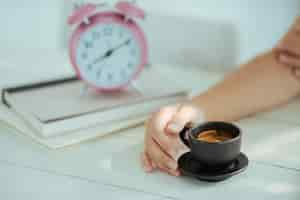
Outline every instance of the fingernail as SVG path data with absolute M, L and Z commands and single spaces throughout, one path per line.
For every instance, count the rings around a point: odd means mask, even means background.
M 156 169 L 157 167 L 157 165 L 153 162 L 150 164 L 152 165 L 152 169 Z
M 279 57 L 279 60 L 283 62 L 284 62 L 288 59 L 287 58 L 286 56 L 281 54 Z
M 174 176 L 179 176 L 180 174 L 178 170 L 173 170 L 168 172 L 170 173 L 170 174 Z
M 151 172 L 152 171 L 152 167 L 148 166 L 145 166 L 144 164 L 144 168 L 146 172 Z
M 182 126 L 175 123 L 170 123 L 169 125 L 168 123 L 167 130 L 170 132 L 174 133 L 178 133 L 184 128 Z
M 178 170 L 175 172 L 175 176 L 180 176 L 180 172 Z

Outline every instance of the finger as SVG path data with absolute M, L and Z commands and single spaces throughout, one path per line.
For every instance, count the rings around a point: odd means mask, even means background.
M 147 153 L 145 153 L 145 155 L 149 162 L 152 168 L 152 170 L 156 169 L 157 167 L 157 166 L 154 161 L 152 161 Z
M 180 105 L 174 105 L 176 106 L 165 107 L 160 109 L 156 114 L 154 117 L 156 118 L 155 126 L 157 130 L 165 131 L 166 126 L 169 122 L 177 113 L 180 108 Z
M 295 22 L 292 27 L 293 30 L 294 28 L 294 30 L 299 32 L 300 30 L 300 16 L 298 16 L 295 21 Z
M 161 166 L 165 166 L 168 169 L 173 170 L 177 169 L 178 166 L 176 160 L 173 159 L 172 155 L 173 154 L 174 154 L 173 156 L 176 156 L 176 152 L 172 150 L 175 150 L 175 148 L 173 148 L 169 145 L 168 144 L 164 147 L 168 150 L 169 150 L 167 153 L 161 145 L 153 139 L 153 141 L 156 145 L 158 151 L 157 152 L 159 156 L 158 157 L 160 162 L 156 162 L 158 166 L 163 167 Z M 171 153 L 168 153 L 169 152 Z
M 179 176 L 180 174 L 179 170 L 177 169 L 174 170 L 174 169 L 167 168 L 166 166 L 160 165 L 159 164 L 158 169 L 164 172 L 169 174 L 170 175 L 175 176 Z
M 149 168 L 149 171 L 151 171 L 155 170 L 157 167 L 157 165 L 155 163 L 150 157 L 146 151 L 146 149 L 143 153 L 142 157 L 141 157 L 143 166 L 147 172 Z M 145 141 L 145 147 L 146 145 L 147 141 L 146 143 Z M 151 167 L 151 170 L 150 169 Z
M 173 160 L 177 162 L 180 156 L 189 151 L 190 151 L 188 147 L 181 141 L 180 137 L 174 137 L 162 135 L 161 136 L 159 139 L 159 141 L 155 138 L 154 137 L 152 138 L 159 146 L 161 150 L 162 151 L 168 156 L 172 158 Z M 168 139 L 163 139 L 166 138 Z
M 152 140 L 159 146 L 160 150 L 170 157 L 173 158 L 175 157 L 176 153 L 174 146 L 172 143 L 172 140 L 174 140 L 174 138 L 172 138 L 165 134 L 165 132 L 160 130 L 150 128 L 149 131 L 153 131 L 152 132 L 156 131 L 156 134 L 149 134 L 147 135 L 151 135 L 151 140 Z
M 300 43 L 300 34 L 294 31 L 291 31 L 280 41 L 276 47 L 278 50 L 286 52 L 293 55 L 300 55 L 300 47 L 299 49 Z
M 172 140 L 174 140 L 174 138 L 172 138 L 166 134 L 165 129 L 167 123 L 172 117 L 175 113 L 176 111 L 176 107 L 167 107 L 162 109 L 154 116 L 154 118 L 150 121 L 151 125 L 148 126 L 147 133 L 147 137 L 151 136 L 152 141 L 153 140 L 157 143 L 162 151 L 170 157 L 173 158 L 176 156 L 176 149 L 172 143 Z M 150 138 L 147 138 L 147 140 L 150 140 Z
M 153 171 L 152 165 L 150 160 L 145 152 L 141 153 L 141 156 L 142 164 L 146 172 L 150 172 Z
M 149 140 L 147 146 L 147 152 L 151 160 L 154 161 L 157 166 L 161 168 L 163 167 L 167 169 L 176 170 L 177 168 L 177 162 L 167 155 L 154 140 Z
M 178 144 L 176 155 L 177 156 L 173 157 L 174 161 L 175 159 L 177 163 L 179 159 L 182 155 L 191 151 L 189 147 L 184 144 L 182 140 L 181 141 L 180 137 L 177 137 L 175 143 L 176 141 L 177 146 Z
M 279 57 L 279 61 L 284 64 L 289 65 L 287 66 L 298 67 L 300 70 L 300 57 L 290 56 L 286 54 L 281 54 Z
M 154 161 L 151 161 L 152 168 L 155 169 L 157 168 L 157 166 Z
M 204 121 L 203 113 L 193 105 L 188 105 L 188 104 L 179 108 L 177 112 L 173 117 L 168 123 L 166 128 L 166 132 L 169 132 L 167 133 L 178 135 L 179 133 L 184 127 L 188 122 L 195 122 Z
M 287 50 L 287 48 L 291 46 L 291 45 L 296 46 L 298 46 L 294 44 L 298 43 L 300 35 L 300 17 L 298 16 L 293 24 L 289 30 L 285 35 L 281 41 L 277 44 L 275 49 Z M 288 50 L 290 51 L 295 51 L 292 49 Z
M 163 167 L 159 167 L 160 170 L 164 172 L 170 174 L 168 175 L 176 176 L 180 176 L 180 174 L 179 170 L 173 170 Z

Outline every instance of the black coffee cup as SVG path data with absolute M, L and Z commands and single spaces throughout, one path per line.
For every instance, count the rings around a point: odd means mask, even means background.
M 212 168 L 212 169 L 217 168 L 222 168 L 229 165 L 239 156 L 241 147 L 241 130 L 235 125 L 231 123 L 225 122 L 209 122 L 198 125 L 193 125 L 190 123 L 186 125 L 184 129 L 180 133 L 180 137 L 183 143 L 189 147 L 191 151 L 192 156 L 198 161 L 205 166 Z M 209 142 L 196 139 L 204 132 L 210 130 L 221 131 L 226 132 L 231 134 L 232 136 L 231 138 L 223 141 L 217 142 Z

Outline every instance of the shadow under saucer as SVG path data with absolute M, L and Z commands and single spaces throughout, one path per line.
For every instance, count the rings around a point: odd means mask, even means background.
M 244 171 L 247 167 L 249 162 L 247 157 L 244 153 L 240 153 L 240 154 L 228 167 L 221 169 L 213 170 L 206 167 L 202 165 L 196 160 L 191 156 L 193 155 L 189 152 L 180 157 L 178 161 L 179 169 L 182 174 L 188 176 L 196 178 L 200 180 L 214 182 L 221 181 L 238 174 Z

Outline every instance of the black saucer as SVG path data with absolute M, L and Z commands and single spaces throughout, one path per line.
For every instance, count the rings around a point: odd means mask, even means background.
M 242 153 L 240 153 L 240 154 L 236 160 L 229 166 L 224 169 L 220 169 L 216 170 L 207 169 L 191 156 L 191 153 L 186 153 L 179 158 L 178 163 L 180 172 L 184 175 L 189 176 L 196 178 L 200 180 L 215 182 L 224 180 L 234 175 L 238 174 L 242 172 L 247 168 L 248 164 L 248 159 L 246 155 Z

